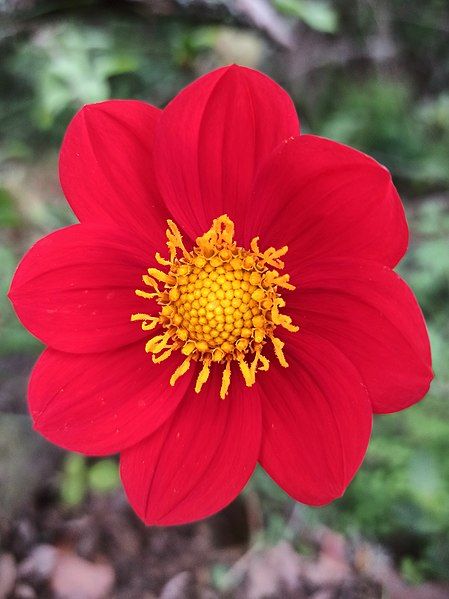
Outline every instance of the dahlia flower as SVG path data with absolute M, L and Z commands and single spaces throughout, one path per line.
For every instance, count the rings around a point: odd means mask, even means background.
M 34 366 L 29 386 L 29 407 L 36 431 L 63 448 L 97 456 L 120 452 L 120 476 L 132 507 L 146 524 L 169 525 L 189 522 L 211 515 L 230 503 L 247 483 L 257 463 L 295 500 L 319 506 L 341 496 L 362 462 L 369 441 L 373 413 L 395 412 L 411 405 L 426 395 L 432 376 L 429 342 L 424 319 L 411 290 L 392 270 L 406 251 L 409 236 L 403 208 L 388 171 L 369 156 L 341 144 L 312 135 L 301 135 L 294 105 L 286 93 L 264 74 L 234 65 L 207 74 L 188 86 L 162 111 L 141 101 L 108 101 L 83 107 L 69 125 L 60 153 L 60 178 L 64 193 L 80 223 L 57 231 L 38 241 L 23 258 L 13 279 L 9 296 L 23 325 L 48 346 Z

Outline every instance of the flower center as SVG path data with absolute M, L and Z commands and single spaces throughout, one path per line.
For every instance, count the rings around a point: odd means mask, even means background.
M 195 391 L 199 392 L 208 378 L 212 362 L 223 365 L 223 370 L 220 396 L 223 400 L 229 390 L 232 360 L 237 363 L 247 386 L 254 385 L 257 370 L 268 371 L 269 361 L 262 353 L 267 340 L 272 343 L 276 357 L 282 366 L 288 366 L 282 351 L 284 344 L 274 333 L 277 325 L 295 333 L 299 328 L 293 324 L 290 317 L 279 312 L 286 305 L 279 293 L 280 289 L 295 290 L 289 282 L 289 275 L 277 272 L 285 267 L 280 259 L 289 249 L 285 246 L 278 250 L 270 248 L 264 252 L 259 251 L 257 236 L 251 241 L 250 250 L 238 247 L 234 240 L 234 224 L 225 214 L 213 221 L 211 229 L 196 239 L 196 245 L 190 252 L 185 248 L 178 227 L 169 219 L 167 234 L 170 259 L 165 259 L 156 253 L 156 262 L 167 268 L 167 272 L 152 267 L 142 278 L 151 291 L 135 290 L 138 296 L 156 300 L 161 307 L 158 317 L 140 313 L 131 315 L 131 321 L 140 321 L 143 330 L 148 331 L 160 326 L 160 331 L 146 342 L 145 351 L 151 354 L 153 362 L 158 363 L 166 359 L 177 349 L 186 356 L 169 381 L 172 386 L 189 368 L 193 360 L 203 364 L 196 381 Z

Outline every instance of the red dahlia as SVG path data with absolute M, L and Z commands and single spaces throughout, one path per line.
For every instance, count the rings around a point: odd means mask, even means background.
M 407 249 L 408 236 L 403 207 L 387 170 L 368 156 L 346 146 L 312 135 L 301 135 L 294 107 L 286 92 L 263 74 L 238 66 L 217 69 L 188 86 L 163 110 L 138 101 L 110 101 L 83 107 L 70 124 L 60 153 L 60 176 L 63 190 L 80 223 L 50 234 L 33 246 L 23 259 L 12 282 L 10 297 L 21 322 L 48 347 L 37 362 L 29 386 L 29 405 L 35 428 L 49 440 L 67 449 L 91 455 L 121 454 L 121 477 L 132 507 L 147 524 L 179 524 L 202 518 L 222 509 L 240 492 L 258 463 L 293 498 L 311 505 L 322 505 L 341 495 L 359 467 L 368 444 L 373 414 L 403 410 L 424 396 L 432 378 L 429 340 L 421 311 L 410 289 L 392 270 Z

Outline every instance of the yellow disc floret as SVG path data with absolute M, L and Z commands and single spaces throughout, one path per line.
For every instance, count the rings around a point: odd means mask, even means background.
M 253 239 L 248 250 L 238 247 L 234 240 L 234 223 L 224 214 L 213 221 L 211 229 L 196 240 L 196 246 L 189 252 L 184 246 L 180 232 L 174 223 L 169 220 L 167 234 L 170 257 L 167 261 L 156 253 L 157 262 L 168 269 L 168 273 L 153 267 L 142 278 L 149 290 L 136 290 L 136 294 L 144 298 L 155 299 L 161 307 L 158 317 L 140 313 L 131 315 L 131 321 L 140 321 L 142 329 L 148 331 L 160 327 L 158 333 L 147 341 L 145 350 L 152 355 L 153 362 L 158 363 L 166 359 L 177 349 L 186 357 L 170 378 L 171 386 L 187 371 L 193 360 L 202 364 L 195 385 L 195 391 L 199 392 L 208 378 L 212 362 L 223 365 L 222 383 L 220 395 L 223 400 L 228 392 L 231 376 L 231 362 L 236 360 L 247 386 L 253 386 L 257 370 L 268 370 L 270 361 L 261 353 L 268 340 L 273 344 L 275 355 L 282 366 L 288 366 L 283 353 L 283 343 L 274 333 L 277 325 L 295 333 L 299 328 L 292 324 L 290 317 L 279 312 L 286 304 L 278 292 L 282 289 L 293 290 L 288 274 L 280 275 L 284 265 L 280 258 L 288 251 L 286 246 L 278 250 L 270 248 L 264 252 L 259 251 L 258 238 Z

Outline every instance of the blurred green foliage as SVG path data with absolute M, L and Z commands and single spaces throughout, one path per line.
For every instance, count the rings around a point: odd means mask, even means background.
M 115 460 L 108 458 L 100 459 L 91 463 L 84 456 L 74 453 L 68 453 L 65 458 L 62 468 L 59 487 L 61 500 L 65 506 L 74 507 L 81 503 L 89 492 L 106 493 L 114 490 L 119 487 L 120 482 L 117 464 Z
M 338 27 L 338 16 L 337 12 L 331 3 L 320 0 L 273 0 L 273 4 L 281 13 L 291 17 L 295 17 L 302 21 L 313 29 L 325 33 L 333 33 L 337 31 Z
M 0 126 L 3 135 L 0 150 L 0 160 L 26 156 L 41 150 L 43 146 L 58 144 L 73 113 L 84 104 L 117 97 L 141 98 L 158 105 L 164 105 L 190 78 L 183 65 L 213 43 L 213 28 L 194 28 L 186 24 L 162 21 L 152 28 L 144 20 L 113 17 L 101 23 L 70 19 L 45 25 L 39 28 L 33 36 L 20 36 L 3 49 L 1 74 L 4 85 L 0 94 Z
M 449 578 L 449 451 L 449 228 L 448 191 L 449 179 L 449 44 L 441 15 L 445 2 L 434 0 L 425 4 L 390 2 L 386 15 L 375 14 L 381 3 L 357 3 L 357 9 L 348 1 L 272 0 L 272 4 L 286 20 L 297 22 L 323 38 L 313 38 L 317 44 L 332 37 L 359 47 L 362 58 L 324 63 L 303 78 L 288 73 L 278 49 L 266 39 L 262 54 L 266 61 L 252 66 L 282 73 L 283 82 L 300 105 L 304 128 L 349 144 L 374 155 L 391 169 L 401 192 L 414 200 L 406 205 L 412 232 L 412 246 L 400 270 L 415 291 L 426 315 L 431 335 L 436 378 L 427 400 L 405 412 L 376 418 L 372 441 L 365 464 L 342 499 L 323 509 L 297 508 L 304 524 L 323 522 L 347 533 L 381 541 L 392 552 L 407 579 L 414 583 L 426 578 Z M 71 116 L 82 104 L 112 97 L 140 98 L 162 106 L 195 75 L 226 60 L 228 55 L 219 38 L 225 28 L 217 22 L 166 17 L 148 18 L 128 12 L 64 14 L 50 20 L 42 9 L 35 20 L 18 21 L 14 33 L 6 32 L 0 39 L 0 131 L 0 174 L 5 175 L 0 191 L 0 303 L 3 353 L 37 351 L 40 345 L 19 325 L 5 296 L 15 265 L 26 248 L 42 234 L 72 221 L 58 191 L 49 186 L 43 190 L 33 183 L 39 177 L 53 181 L 56 170 L 55 153 Z M 60 493 L 64 504 L 78 505 L 89 491 L 113 491 L 119 480 L 114 460 L 90 461 L 76 454 L 68 454 L 60 475 Z M 265 540 L 269 542 L 293 534 L 289 527 L 291 503 L 261 470 L 257 472 L 250 487 L 261 497 L 266 517 Z M 394 66 L 366 57 L 364 41 L 379 33 L 379 23 L 386 21 L 396 43 Z M 222 570 L 214 572 L 219 580 Z
M 320 108 L 311 120 L 313 130 L 323 135 L 354 146 L 372 155 L 383 163 L 388 165 L 394 176 L 406 182 L 408 188 L 418 192 L 449 185 L 449 96 L 444 92 L 433 99 L 427 98 L 418 101 L 413 97 L 410 82 L 384 78 L 372 77 L 360 82 L 348 81 L 344 78 L 337 84 L 340 88 L 335 96 L 326 100 L 326 105 Z

